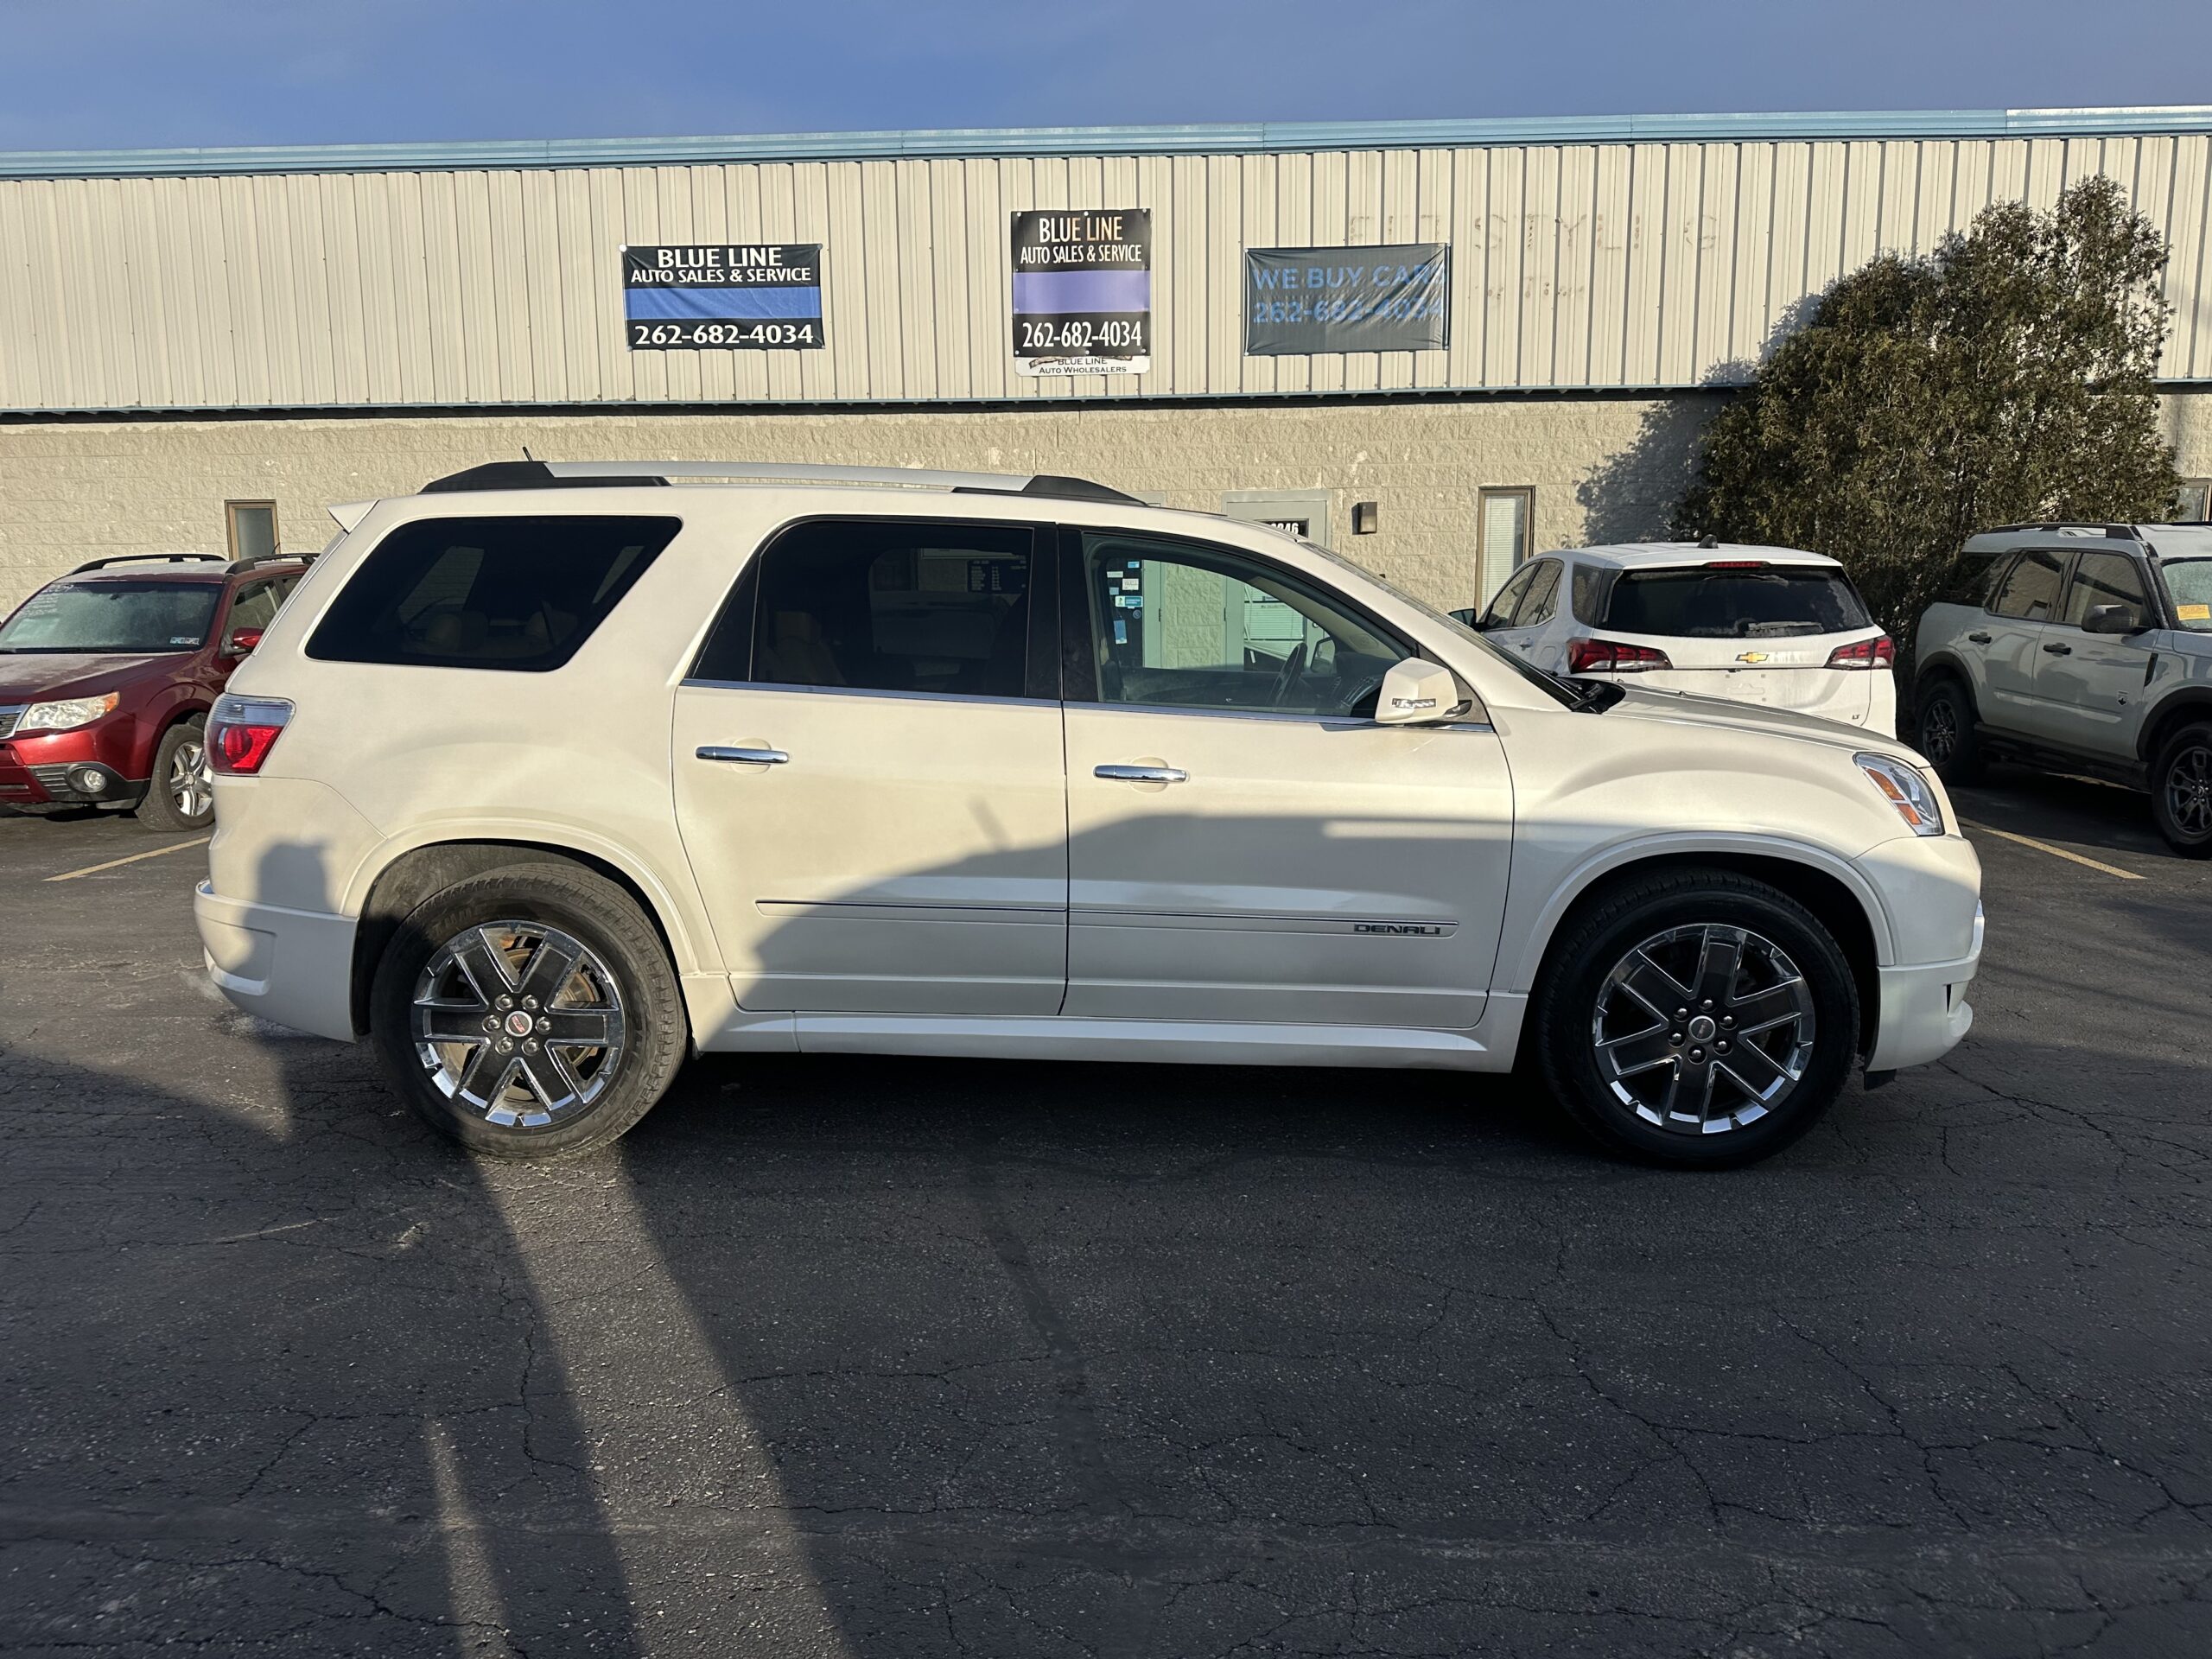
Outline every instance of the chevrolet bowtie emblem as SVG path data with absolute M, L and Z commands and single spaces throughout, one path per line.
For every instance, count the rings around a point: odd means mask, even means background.
M 1739 654 L 1736 660 L 1747 664 L 1756 664 L 1768 660 L 1768 653 L 1753 651 Z

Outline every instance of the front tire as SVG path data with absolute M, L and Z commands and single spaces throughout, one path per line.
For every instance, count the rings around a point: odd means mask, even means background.
M 1545 1083 L 1572 1119 L 1609 1149 L 1655 1164 L 1707 1169 L 1739 1166 L 1773 1155 L 1808 1131 L 1840 1094 L 1856 1058 L 1860 1019 L 1857 982 L 1839 944 L 1812 912 L 1776 887 L 1730 871 L 1688 868 L 1635 880 L 1610 893 L 1573 923 L 1552 955 L 1532 1008 L 1532 1036 Z
M 1916 747 L 1947 785 L 1970 785 L 1980 781 L 1983 772 L 1972 698 L 1961 683 L 1947 676 L 1936 679 L 1924 688 L 1916 714 Z
M 372 990 L 372 1039 L 393 1084 L 430 1126 L 477 1152 L 504 1159 L 532 1160 L 581 1154 L 608 1144 L 633 1126 L 665 1091 L 689 1051 L 689 1026 L 676 976 L 658 935 L 630 896 L 613 882 L 572 866 L 546 863 L 512 867 L 464 880 L 428 899 L 404 920 L 379 963 Z
M 161 833 L 203 830 L 214 821 L 214 805 L 210 765 L 205 749 L 205 717 L 194 716 L 169 727 L 156 747 L 147 793 L 137 810 L 141 823 Z
M 2196 725 L 2183 728 L 2162 745 L 2152 772 L 2152 817 L 2162 836 L 2175 851 L 2190 858 L 2212 857 L 2212 726 Z

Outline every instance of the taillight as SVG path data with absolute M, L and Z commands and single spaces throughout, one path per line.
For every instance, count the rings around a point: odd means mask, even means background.
M 213 772 L 227 775 L 251 775 L 258 772 L 293 713 L 294 704 L 285 700 L 226 695 L 219 699 L 208 721 L 206 747 Z
M 1571 640 L 1568 650 L 1568 673 L 1611 672 L 1618 673 L 1671 669 L 1671 661 L 1663 651 L 1643 645 L 1595 638 L 1580 638 Z
M 1867 670 L 1893 667 L 1896 649 L 1891 637 L 1884 635 L 1834 648 L 1825 665 L 1834 669 L 1858 669 Z

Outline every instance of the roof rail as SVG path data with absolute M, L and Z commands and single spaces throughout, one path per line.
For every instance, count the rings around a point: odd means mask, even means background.
M 756 462 L 641 461 L 547 462 L 526 460 L 490 462 L 430 481 L 420 492 L 425 494 L 488 490 L 620 486 L 664 486 L 681 480 L 876 486 L 950 493 L 990 493 L 1144 505 L 1135 498 L 1088 480 L 1053 474 L 1021 475 L 912 468 Z
M 74 575 L 128 563 L 174 563 L 211 561 L 222 563 L 225 556 L 204 552 L 173 552 L 164 553 L 111 556 L 97 558 L 77 566 L 69 573 Z
M 318 556 L 315 553 L 293 554 L 278 551 L 251 556 L 236 560 L 228 565 L 228 573 L 234 574 L 271 564 L 289 563 L 309 564 Z
M 2141 540 L 2134 525 L 2089 521 L 2044 521 L 2039 522 L 2001 524 L 1976 534 L 1990 534 L 2020 531 L 2052 532 L 2094 531 L 2107 539 Z

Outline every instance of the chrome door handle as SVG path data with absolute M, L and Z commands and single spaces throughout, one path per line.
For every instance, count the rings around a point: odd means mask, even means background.
M 1187 780 L 1188 773 L 1179 769 L 1161 766 L 1109 765 L 1095 766 L 1094 775 L 1102 779 L 1137 782 L 1178 783 Z
M 788 753 L 777 748 L 742 747 L 702 746 L 696 750 L 696 757 L 705 760 L 772 765 L 786 764 L 790 759 Z

